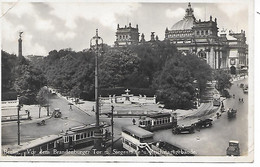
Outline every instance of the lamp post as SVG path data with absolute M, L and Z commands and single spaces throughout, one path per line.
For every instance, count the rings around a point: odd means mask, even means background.
M 21 106 L 19 98 L 18 100 L 17 113 L 17 122 L 18 128 L 16 129 L 18 129 L 17 133 L 18 137 L 18 145 L 20 145 L 20 112 Z
M 111 138 L 112 136 L 111 141 L 111 156 L 113 152 L 114 142 L 113 144 L 114 140 L 113 142 L 114 132 L 114 127 L 113 129 L 114 125 L 113 127 L 114 123 L 113 118 L 114 111 L 114 107 L 112 104 L 111 109 L 111 129 L 112 127 L 111 134 Z
M 90 43 L 90 48 L 94 48 L 95 52 L 95 93 L 96 111 L 96 122 L 95 127 L 96 125 L 95 135 L 94 148 L 98 150 L 102 150 L 102 145 L 101 147 L 102 141 L 102 135 L 100 130 L 99 119 L 99 94 L 98 77 L 98 56 L 100 47 L 102 49 L 103 44 L 103 40 L 102 38 L 98 36 L 98 29 L 96 29 L 96 34 L 95 36 L 91 38 Z M 98 43 L 101 42 L 100 44 Z

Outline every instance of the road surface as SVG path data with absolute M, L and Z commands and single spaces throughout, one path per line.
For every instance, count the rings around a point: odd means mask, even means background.
M 242 89 L 236 85 L 242 83 L 247 83 L 247 79 L 243 80 L 234 82 L 234 83 L 230 90 L 230 94 L 235 94 L 235 99 L 232 98 L 225 100 L 225 108 L 233 108 L 238 110 L 236 119 L 230 120 L 227 117 L 227 113 L 223 113 L 221 117 L 213 122 L 213 126 L 211 128 L 203 129 L 199 131 L 195 131 L 195 133 L 191 134 L 187 134 L 173 135 L 170 130 L 164 130 L 155 132 L 154 140 L 158 140 L 167 141 L 167 142 L 181 146 L 189 149 L 193 152 L 198 155 L 210 155 L 215 156 L 226 155 L 226 148 L 227 150 L 229 140 L 239 140 L 240 144 L 241 155 L 247 155 L 248 151 L 248 95 L 243 93 Z M 244 103 L 239 103 L 238 99 L 239 97 L 244 99 Z

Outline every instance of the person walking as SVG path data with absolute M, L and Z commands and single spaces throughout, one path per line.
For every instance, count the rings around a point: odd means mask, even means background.
M 132 121 L 134 126 L 136 124 L 136 120 L 134 119 Z

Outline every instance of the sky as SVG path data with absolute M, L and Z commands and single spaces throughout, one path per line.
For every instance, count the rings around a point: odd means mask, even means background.
M 168 2 L 102 2 L 74 2 L 70 1 L 62 2 L 29 2 L 20 1 L 16 2 L 1 2 L 1 48 L 5 51 L 9 53 L 17 54 L 18 50 L 18 45 L 19 31 L 23 31 L 22 40 L 23 38 L 23 55 L 38 55 L 47 56 L 50 51 L 54 50 L 58 50 L 66 48 L 71 48 L 76 51 L 81 51 L 90 47 L 90 40 L 95 34 L 97 27 L 100 35 L 105 43 L 109 45 L 113 45 L 115 40 L 115 34 L 118 24 L 122 27 L 131 23 L 134 27 L 138 24 L 140 34 L 144 33 L 146 40 L 150 40 L 150 33 L 155 31 L 155 35 L 158 35 L 159 39 L 163 41 L 166 27 L 170 29 L 173 25 L 184 17 L 188 2 L 184 3 Z M 233 2 L 211 3 L 200 3 L 192 2 L 191 5 L 194 10 L 194 14 L 197 20 L 208 21 L 210 16 L 217 19 L 219 31 L 223 29 L 239 32 L 243 29 L 248 35 L 248 19 L 249 5 L 246 1 Z

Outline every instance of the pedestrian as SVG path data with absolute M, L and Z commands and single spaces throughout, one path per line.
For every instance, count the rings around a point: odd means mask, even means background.
M 240 103 L 240 99 L 239 97 L 239 101 Z
M 235 94 L 233 94 L 233 98 L 235 98 Z
M 72 105 L 70 105 L 70 110 L 72 110 Z
M 134 119 L 132 121 L 134 126 L 136 124 L 136 120 Z
M 244 104 L 243 98 L 241 100 Z

